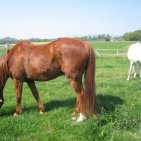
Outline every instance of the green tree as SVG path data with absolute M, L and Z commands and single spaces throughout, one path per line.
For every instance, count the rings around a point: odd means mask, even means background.
M 141 30 L 137 30 L 137 31 L 125 33 L 123 36 L 123 39 L 126 41 L 141 41 Z

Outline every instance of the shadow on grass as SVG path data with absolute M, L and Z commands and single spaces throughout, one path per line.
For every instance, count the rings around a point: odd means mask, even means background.
M 53 100 L 49 102 L 44 104 L 45 110 L 47 112 L 54 109 L 62 107 L 66 107 L 75 108 L 75 104 L 76 98 L 70 98 L 72 99 L 58 100 Z
M 99 114 L 103 111 L 108 112 L 113 112 L 115 111 L 115 107 L 119 105 L 122 105 L 124 102 L 121 98 L 117 96 L 107 95 L 97 95 L 96 100 L 97 113 Z M 71 98 L 73 99 L 59 100 L 53 100 L 49 102 L 44 104 L 45 108 L 46 113 L 47 112 L 54 109 L 61 107 L 66 107 L 75 108 L 75 106 L 76 98 Z
M 121 105 L 124 103 L 124 99 L 123 101 L 120 97 L 117 96 L 107 95 L 97 95 L 96 100 L 97 110 L 98 114 L 100 114 L 104 111 L 105 112 L 114 112 L 116 107 L 116 106 Z
M 73 109 L 74 107 L 75 109 L 75 103 L 76 99 L 74 98 L 69 98 L 71 99 L 59 100 L 53 100 L 49 102 L 45 103 L 43 103 L 45 110 L 45 112 L 48 112 L 54 109 L 62 107 L 69 107 Z M 4 104 L 2 108 L 0 111 L 0 117 L 4 117 L 11 116 L 13 115 L 16 109 L 16 104 L 15 107 L 4 107 Z M 38 111 L 38 107 L 36 103 L 35 103 L 31 105 L 22 106 L 22 113 L 26 112 L 27 113 L 33 113 Z
M 118 105 L 122 105 L 124 101 L 120 98 L 116 96 L 106 95 L 97 95 L 96 99 L 97 113 L 100 114 L 104 111 L 105 112 L 113 112 L 115 111 L 115 107 Z M 48 112 L 54 109 L 62 107 L 69 107 L 73 109 L 74 111 L 76 98 L 69 98 L 71 99 L 59 100 L 53 100 L 49 102 L 45 103 L 44 102 L 45 112 Z M 38 109 L 37 104 L 33 104 L 35 105 L 28 105 L 23 107 L 22 109 L 23 113 L 26 112 L 26 113 L 37 112 Z M 4 117 L 13 115 L 13 114 L 15 111 L 15 106 L 14 108 L 12 107 L 6 107 L 5 109 L 7 110 L 2 110 L 2 112 L 0 112 L 0 117 Z

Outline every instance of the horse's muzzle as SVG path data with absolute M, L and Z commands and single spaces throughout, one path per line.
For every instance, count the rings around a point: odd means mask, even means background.
M 0 108 L 1 108 L 4 102 L 4 100 L 0 99 Z

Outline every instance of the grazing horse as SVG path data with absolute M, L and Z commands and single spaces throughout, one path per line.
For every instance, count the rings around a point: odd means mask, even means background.
M 22 92 L 23 82 L 27 82 L 28 85 L 32 93 L 38 104 L 39 112 L 43 114 L 44 110 L 43 105 L 39 97 L 37 89 L 35 85 L 35 81 L 46 81 L 51 80 L 59 76 L 64 75 L 67 77 L 70 83 L 76 94 L 76 104 L 74 114 L 80 114 L 80 115 L 77 121 L 82 121 L 88 116 L 96 114 L 96 110 L 95 75 L 95 55 L 93 49 L 86 43 L 77 39 L 69 38 L 64 38 L 53 41 L 47 44 L 41 45 L 35 45 L 26 41 L 22 41 L 18 43 L 6 52 L 4 56 L 1 57 L 0 62 L 0 107 L 4 104 L 3 90 L 6 82 L 9 77 L 13 80 L 15 88 L 16 94 L 16 110 L 15 115 L 21 114 L 22 110 L 21 106 Z M 85 83 L 83 88 L 82 77 L 84 73 Z
M 130 66 L 128 75 L 127 80 L 130 80 L 131 72 L 132 70 L 134 74 L 134 78 L 136 78 L 137 73 L 136 75 L 136 63 L 138 62 L 139 63 L 140 73 L 139 77 L 141 78 L 141 45 L 138 41 L 137 43 L 133 44 L 129 47 L 127 55 L 130 62 Z

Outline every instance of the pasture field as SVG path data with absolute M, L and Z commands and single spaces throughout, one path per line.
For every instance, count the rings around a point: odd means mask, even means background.
M 97 99 L 96 103 L 97 107 L 97 116 L 92 117 L 81 123 L 76 123 L 76 121 L 71 120 L 71 113 L 73 112 L 75 104 L 75 95 L 67 79 L 63 76 L 55 79 L 51 81 L 43 82 L 36 82 L 37 87 L 40 93 L 40 96 L 45 108 L 45 114 L 41 115 L 38 112 L 37 106 L 36 102 L 31 93 L 26 83 L 24 85 L 23 92 L 23 96 L 22 103 L 23 111 L 21 115 L 17 117 L 13 117 L 13 113 L 15 112 L 15 103 L 16 105 L 14 86 L 12 81 L 10 78 L 7 82 L 4 91 L 5 102 L 3 106 L 0 110 L 0 141 L 57 141 L 141 141 L 141 109 L 140 111 L 141 103 L 141 82 L 138 78 L 134 80 L 127 81 L 127 75 L 129 67 L 129 62 L 127 57 L 106 56 L 96 57 L 96 89 Z M 114 42 L 110 43 L 102 42 L 91 42 L 95 49 L 100 48 L 112 48 L 112 46 L 115 48 L 128 48 L 128 45 L 132 42 Z
M 107 49 L 128 49 L 129 45 L 134 43 L 136 42 L 128 41 L 117 41 L 109 42 L 95 41 L 91 41 L 90 44 L 91 44 L 97 49 L 102 49 L 100 48 Z
M 128 41 L 124 41 L 120 42 L 122 41 L 110 42 L 102 42 L 98 41 L 100 42 L 98 42 L 94 41 L 90 43 L 96 48 L 96 51 L 97 55 L 104 56 L 126 56 L 127 54 L 127 52 L 129 45 L 135 43 L 130 41 L 126 42 Z

